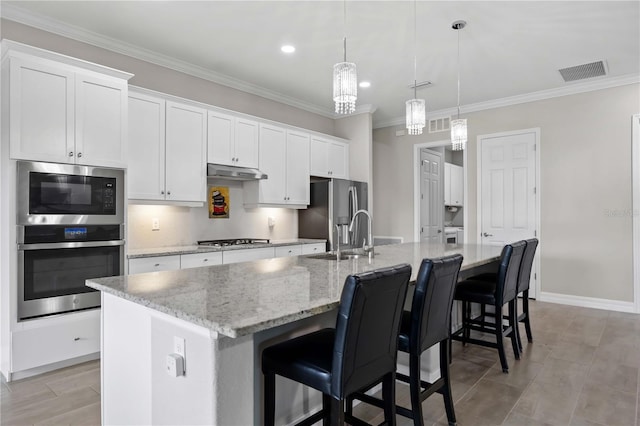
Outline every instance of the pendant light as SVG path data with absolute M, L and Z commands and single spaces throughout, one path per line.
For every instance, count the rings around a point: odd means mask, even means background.
M 426 122 L 425 99 L 417 99 L 417 34 L 417 21 L 416 0 L 414 0 L 414 86 L 414 99 L 406 100 L 406 126 L 409 135 L 421 135 Z
M 335 113 L 340 114 L 349 114 L 355 112 L 355 104 L 357 97 L 357 76 L 355 63 L 347 62 L 346 49 L 347 44 L 346 31 L 346 0 L 343 3 L 344 34 L 343 41 L 343 62 L 336 63 L 333 68 L 333 99 L 335 103 Z
M 451 121 L 451 132 L 452 150 L 456 151 L 465 150 L 467 139 L 467 119 L 460 119 L 460 33 L 459 31 L 465 27 L 467 23 L 463 20 L 457 20 L 452 25 L 452 29 L 458 31 L 458 42 L 457 71 L 457 118 Z

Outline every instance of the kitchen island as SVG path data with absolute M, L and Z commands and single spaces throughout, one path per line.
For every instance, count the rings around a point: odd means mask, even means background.
M 413 266 L 412 281 L 416 277 L 421 260 L 456 253 L 463 254 L 463 275 L 489 266 L 498 259 L 501 248 L 488 246 L 406 243 L 377 247 L 374 258 L 362 257 L 337 261 L 320 258 L 316 255 L 281 258 L 182 270 L 88 280 L 86 285 L 102 291 L 102 408 L 103 424 L 197 424 L 244 425 L 261 423 L 262 378 L 259 358 L 263 348 L 274 343 L 311 330 L 334 325 L 336 308 L 347 275 L 407 262 Z M 278 384 L 277 422 L 289 423 L 315 408 L 321 402 L 316 392 L 282 379 Z M 185 374 L 174 378 L 167 373 L 167 355 L 184 351 Z

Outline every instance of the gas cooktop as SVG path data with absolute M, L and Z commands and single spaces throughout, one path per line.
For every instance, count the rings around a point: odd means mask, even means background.
M 199 246 L 208 246 L 219 247 L 241 245 L 264 244 L 269 244 L 271 240 L 267 239 L 257 239 L 244 238 L 240 239 L 231 239 L 209 240 L 203 240 L 197 242 Z

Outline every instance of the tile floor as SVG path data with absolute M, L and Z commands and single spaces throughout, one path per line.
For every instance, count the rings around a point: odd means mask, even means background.
M 523 357 L 517 362 L 508 350 L 510 374 L 502 373 L 495 350 L 471 345 L 465 347 L 454 341 L 454 355 L 451 367 L 453 394 L 458 425 L 555 425 L 596 426 L 601 425 L 640 426 L 640 315 L 628 314 L 537 302 L 531 302 L 534 343 L 525 345 Z M 100 423 L 99 362 L 95 361 L 7 384 L 0 382 L 0 425 L 96 425 Z M 426 425 L 447 425 L 442 399 L 437 393 L 422 404 Z M 374 424 L 382 421 L 381 410 L 363 405 L 356 407 L 355 413 Z M 408 403 L 407 386 L 399 385 L 397 390 L 398 402 L 404 405 Z M 406 419 L 398 417 L 398 425 L 412 424 Z

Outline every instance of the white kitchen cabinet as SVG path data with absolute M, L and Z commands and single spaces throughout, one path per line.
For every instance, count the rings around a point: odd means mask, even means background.
M 223 257 L 222 252 L 207 252 L 203 253 L 183 254 L 182 253 L 180 261 L 180 268 L 183 269 L 216 265 L 219 265 L 223 263 Z
M 302 254 L 302 247 L 298 244 L 299 245 L 277 246 L 275 248 L 275 253 L 274 257 L 278 258 L 279 257 L 284 257 L 297 256 Z
M 207 158 L 209 163 L 222 164 L 245 167 L 257 168 L 259 161 L 259 127 L 257 122 L 247 119 L 217 112 L 209 111 L 208 116 L 207 144 L 208 150 Z
M 263 259 L 269 259 L 274 257 L 275 252 L 273 247 L 265 247 L 261 248 L 244 249 L 223 251 L 223 264 L 228 264 L 251 261 Z
M 9 125 L 10 157 L 16 159 L 116 167 L 126 167 L 127 80 L 132 75 L 113 70 L 108 75 L 65 63 L 16 51 L 9 50 Z M 34 50 L 50 57 L 56 57 L 56 54 L 19 45 L 18 49 Z M 97 69 L 104 68 L 93 64 L 82 63 Z M 70 62 L 76 61 L 60 56 Z
M 315 243 L 313 244 L 303 244 L 301 248 L 301 254 L 305 255 L 308 254 L 321 253 L 326 252 L 326 243 Z
M 349 152 L 347 144 L 317 137 L 312 137 L 310 144 L 310 175 L 323 177 L 334 178 L 348 179 L 348 156 Z
M 129 96 L 129 112 L 128 198 L 138 200 L 150 200 L 176 202 L 190 202 L 203 203 L 206 199 L 206 110 L 198 107 L 169 100 L 146 93 L 132 92 Z
M 201 108 L 171 101 L 166 101 L 166 111 L 165 182 L 166 200 L 173 201 L 202 202 L 206 201 L 206 143 L 207 111 Z
M 444 202 L 446 206 L 462 206 L 463 204 L 464 193 L 463 186 L 463 167 L 448 163 L 445 163 L 444 167 L 445 173 L 445 187 Z
M 260 159 L 259 166 L 260 170 L 268 175 L 268 179 L 257 181 L 244 182 L 246 207 L 269 206 L 277 206 L 293 208 L 305 208 L 309 203 L 309 162 L 304 160 L 309 158 L 309 134 L 289 130 L 268 124 L 260 124 Z
M 169 255 L 165 256 L 158 256 L 138 258 L 129 259 L 128 263 L 129 267 L 129 274 L 135 274 L 151 272 L 176 270 L 180 269 L 181 265 L 180 259 L 180 255 Z

